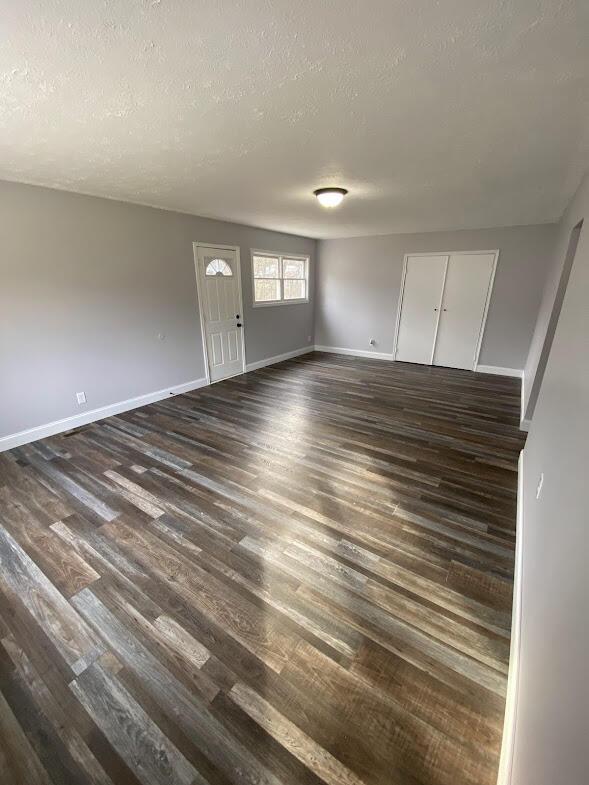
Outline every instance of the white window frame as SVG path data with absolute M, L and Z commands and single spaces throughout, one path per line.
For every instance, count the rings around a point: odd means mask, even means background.
M 309 290 L 310 256 L 293 253 L 281 252 L 277 252 L 255 249 L 251 249 L 251 255 L 252 304 L 254 308 L 284 306 L 302 304 L 310 302 L 309 295 Z M 272 280 L 279 280 L 280 300 L 263 301 L 257 302 L 255 299 L 255 287 L 254 264 L 253 260 L 254 256 L 264 256 L 279 260 L 279 267 L 280 277 Z M 306 298 L 290 299 L 287 300 L 283 299 L 283 283 L 285 279 L 282 276 L 282 269 L 283 259 L 290 259 L 305 262 Z

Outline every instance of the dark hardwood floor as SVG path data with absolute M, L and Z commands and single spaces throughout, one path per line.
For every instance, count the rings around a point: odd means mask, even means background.
M 0 778 L 3 784 L 246 785 L 494 785 L 500 747 L 509 646 L 518 453 L 524 441 L 518 427 L 520 392 L 517 379 L 314 353 L 4 453 L 0 457 Z

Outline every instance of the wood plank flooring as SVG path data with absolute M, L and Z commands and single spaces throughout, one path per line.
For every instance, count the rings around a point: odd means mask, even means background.
M 302 785 L 495 785 L 508 663 L 518 454 L 524 440 L 518 429 L 520 381 L 508 378 L 314 353 L 0 454 L 0 781 L 9 785 Z

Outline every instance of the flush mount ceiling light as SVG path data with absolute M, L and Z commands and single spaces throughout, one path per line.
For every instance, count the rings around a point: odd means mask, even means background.
M 342 201 L 344 197 L 348 192 L 345 188 L 332 187 L 318 188 L 313 192 L 320 204 L 324 207 L 330 208 L 338 206 Z

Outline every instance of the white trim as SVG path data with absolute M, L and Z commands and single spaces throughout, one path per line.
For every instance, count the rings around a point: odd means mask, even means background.
M 395 327 L 392 356 L 394 360 L 396 360 L 398 345 L 398 341 L 402 308 L 406 278 L 408 258 L 409 254 L 404 254 L 401 284 L 399 294 Z
M 520 430 L 528 432 L 530 427 L 531 421 L 525 418 L 525 368 L 522 372 L 521 394 L 520 417 Z
M 282 300 L 262 301 L 258 302 L 252 301 L 252 307 L 257 309 L 258 308 L 265 308 L 279 306 L 285 306 L 303 304 L 307 304 L 310 302 L 309 299 L 290 299 L 288 300 Z M 256 279 L 259 280 L 275 280 L 273 279 Z
M 250 248 L 250 255 L 251 282 L 252 292 L 252 308 L 261 308 L 290 305 L 307 304 L 310 302 L 310 254 L 291 254 L 284 252 L 276 252 Z M 270 280 L 279 280 L 280 284 L 280 300 L 264 301 L 257 302 L 255 299 L 255 283 L 253 259 L 254 255 L 270 257 L 279 260 L 280 270 L 280 278 Z M 291 259 L 305 262 L 305 268 L 306 298 L 292 299 L 285 300 L 283 297 L 283 283 L 285 279 L 282 278 L 282 262 L 283 258 Z
M 211 384 L 209 363 L 208 360 L 208 351 L 206 339 L 204 309 L 201 290 L 202 284 L 198 255 L 198 248 L 205 248 L 235 251 L 236 256 L 237 268 L 237 280 L 239 296 L 239 308 L 242 326 L 244 323 L 243 298 L 242 288 L 240 254 L 240 246 L 232 245 L 226 245 L 215 243 L 206 243 L 201 241 L 193 242 L 193 252 L 196 278 L 197 294 L 204 362 L 207 384 Z M 241 329 L 242 357 L 242 369 L 241 373 L 245 373 L 246 367 L 245 325 Z
M 510 652 L 506 701 L 502 742 L 498 774 L 497 785 L 511 785 L 512 774 L 517 718 L 517 707 L 519 687 L 521 640 L 522 603 L 524 504 L 523 492 L 524 484 L 524 468 L 525 452 L 521 450 L 518 465 L 518 491 L 515 563 L 513 592 Z
M 437 322 L 435 331 L 430 365 L 433 365 L 440 320 L 449 262 L 451 256 L 464 255 L 481 255 L 494 254 L 492 271 L 488 286 L 482 318 L 479 330 L 472 369 L 474 371 L 478 369 L 478 362 L 485 330 L 490 302 L 493 289 L 499 254 L 498 248 L 491 250 L 427 252 L 426 253 L 412 252 L 404 255 L 401 285 L 399 295 L 392 356 L 396 359 L 403 301 L 405 286 L 408 259 L 413 256 L 446 256 L 446 264 Z
M 320 345 L 314 345 L 315 351 L 368 358 L 390 361 L 396 361 L 393 353 L 388 353 L 339 347 Z M 477 365 L 475 371 L 481 373 L 486 373 L 521 378 L 524 371 L 518 369 L 486 365 Z M 460 371 L 465 369 L 456 369 Z
M 285 257 L 289 259 L 298 260 L 304 261 L 310 258 L 309 254 L 303 253 L 291 253 L 282 251 L 280 252 L 266 250 L 254 248 L 250 248 L 251 255 L 257 255 L 266 256 L 274 258 L 281 257 Z
M 231 250 L 239 252 L 240 246 L 233 245 L 229 245 L 213 242 L 209 242 L 197 241 L 193 242 L 193 246 L 198 247 L 203 247 L 216 249 L 227 250 Z
M 12 449 L 27 443 L 68 431 L 95 421 L 108 417 L 180 394 L 195 390 L 208 385 L 207 378 L 202 378 L 156 391 L 94 409 L 75 415 L 12 434 L 0 438 L 0 452 Z
M 198 308 L 199 314 L 199 320 L 201 331 L 201 336 L 205 373 L 207 384 L 211 384 L 206 342 L 204 310 L 201 292 L 199 267 L 198 254 L 199 243 L 194 242 L 193 245 L 193 250 L 195 270 Z
M 518 378 L 522 378 L 523 370 L 521 369 L 488 365 L 477 364 L 474 370 L 477 372 L 498 375 L 508 376 Z
M 315 345 L 314 348 L 316 351 L 367 358 L 385 360 L 390 361 L 394 361 L 394 355 L 391 353 L 385 353 L 372 351 L 352 349 L 320 345 Z
M 473 367 L 473 371 L 477 367 L 481 351 L 484 334 L 486 327 L 488 312 L 490 304 L 498 262 L 499 250 L 485 252 L 483 253 L 495 253 L 494 257 L 491 276 L 488 286 L 484 309 L 474 358 Z
M 486 250 L 463 250 L 459 251 L 453 250 L 434 251 L 426 252 L 412 251 L 405 255 L 407 256 L 442 256 L 483 254 L 481 255 L 498 253 L 498 249 L 488 249 Z
M 444 275 L 440 297 L 437 310 L 437 317 L 430 359 L 430 365 L 433 366 L 434 364 L 435 353 L 436 349 L 440 323 L 441 319 L 445 293 L 446 289 L 447 275 L 451 256 L 447 255 L 446 258 L 444 271 Z
M 277 363 L 314 351 L 315 347 L 311 345 L 288 352 L 258 361 L 251 363 L 246 366 L 246 372 L 248 372 Z

